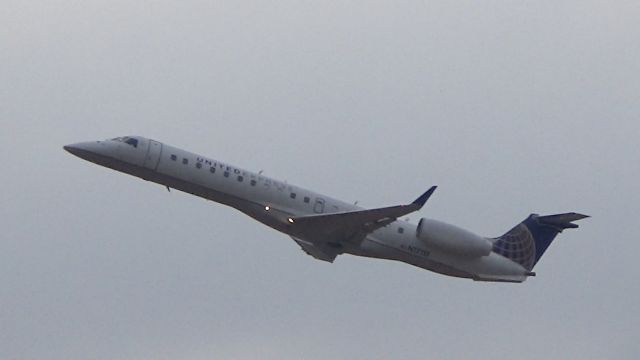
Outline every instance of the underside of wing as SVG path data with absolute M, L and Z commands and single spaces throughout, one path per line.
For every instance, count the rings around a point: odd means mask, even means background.
M 319 243 L 318 244 L 297 238 L 293 237 L 291 238 L 301 247 L 304 252 L 318 260 L 326 261 L 332 263 L 335 259 L 339 253 L 336 248 L 331 247 L 330 245 Z

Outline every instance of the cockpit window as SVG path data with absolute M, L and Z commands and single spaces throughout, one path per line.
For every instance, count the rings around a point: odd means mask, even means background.
M 138 139 L 131 137 L 119 137 L 111 139 L 111 140 L 125 143 L 134 147 L 137 148 L 138 144 Z
M 133 147 L 137 148 L 138 144 L 138 139 L 134 138 L 129 138 L 125 140 L 125 144 L 126 143 L 133 146 Z

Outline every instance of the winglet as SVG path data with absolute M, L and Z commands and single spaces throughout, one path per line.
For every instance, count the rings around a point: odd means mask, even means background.
M 424 205 L 433 193 L 436 190 L 437 186 L 433 186 L 414 201 L 413 200 L 412 205 L 417 205 L 418 209 L 423 207 Z

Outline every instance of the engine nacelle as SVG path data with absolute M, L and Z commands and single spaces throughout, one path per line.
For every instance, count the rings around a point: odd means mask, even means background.
M 477 257 L 489 255 L 492 250 L 492 243 L 487 239 L 460 228 L 453 225 L 430 219 L 422 218 L 419 223 L 416 236 L 425 243 L 428 248 L 456 255 L 468 257 Z

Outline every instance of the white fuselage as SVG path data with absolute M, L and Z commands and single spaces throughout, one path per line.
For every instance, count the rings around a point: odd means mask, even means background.
M 132 137 L 70 145 L 64 148 L 86 160 L 160 184 L 230 206 L 275 229 L 293 237 L 300 238 L 300 234 L 295 232 L 287 220 L 290 216 L 336 213 L 362 209 L 357 206 L 269 177 L 142 137 Z M 339 252 L 362 256 L 401 261 L 426 269 L 448 275 L 478 280 L 519 282 L 524 280 L 526 271 L 522 266 L 493 252 L 486 256 L 476 257 L 457 256 L 428 246 L 416 236 L 416 225 L 405 221 L 396 221 L 369 234 L 356 246 L 346 246 Z M 126 139 L 135 139 L 135 147 L 131 142 Z

